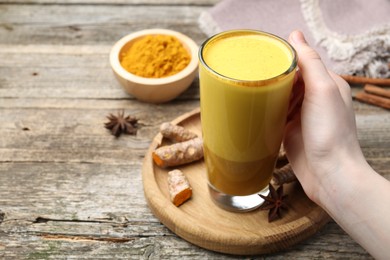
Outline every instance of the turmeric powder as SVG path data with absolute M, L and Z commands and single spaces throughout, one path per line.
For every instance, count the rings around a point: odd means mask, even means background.
M 161 35 L 148 35 L 134 42 L 128 51 L 122 53 L 120 58 L 122 67 L 129 72 L 142 77 L 151 78 L 160 78 L 173 75 L 184 69 L 189 63 L 191 59 L 189 52 L 185 49 L 183 45 L 176 37 L 168 35 Z

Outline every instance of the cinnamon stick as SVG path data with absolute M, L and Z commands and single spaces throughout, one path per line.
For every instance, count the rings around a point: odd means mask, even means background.
M 390 98 L 390 90 L 384 88 L 369 84 L 367 84 L 364 86 L 364 90 L 369 93 L 385 97 Z
M 274 170 L 273 176 L 271 182 L 272 184 L 277 185 L 283 185 L 283 184 L 292 182 L 297 180 L 296 176 L 290 164 L 287 164 L 281 168 L 277 169 Z
M 356 99 L 363 102 L 378 106 L 388 109 L 390 109 L 390 99 L 372 94 L 364 92 L 359 92 L 355 95 L 355 99 Z
M 359 76 L 345 75 L 340 75 L 341 77 L 349 83 L 356 84 L 364 84 L 383 85 L 390 85 L 390 78 L 372 78 Z

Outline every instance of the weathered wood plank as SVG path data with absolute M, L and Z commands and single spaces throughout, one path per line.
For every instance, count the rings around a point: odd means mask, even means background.
M 130 94 L 126 93 L 114 76 L 109 63 L 109 54 L 111 46 L 62 46 L 62 47 L 46 45 L 31 45 L 23 46 L 19 45 L 15 46 L 2 45 L 0 48 L 0 97 L 7 98 L 17 97 L 20 98 L 37 98 L 41 97 L 50 98 L 86 98 L 91 99 L 96 98 L 100 99 L 119 98 L 133 98 Z M 198 81 L 197 77 L 193 83 L 191 88 L 180 96 L 181 99 L 194 98 L 199 98 Z
M 74 46 L 68 45 L 59 47 L 55 45 L 10 45 L 0 44 L 0 97 L 7 98 L 17 97 L 20 98 L 37 98 L 41 97 L 50 98 L 86 98 L 90 99 L 95 98 L 101 99 L 116 98 L 132 98 L 131 95 L 127 94 L 116 80 L 111 70 L 108 58 L 111 47 L 111 45 L 78 45 Z M 365 114 L 369 113 L 374 114 L 378 113 L 383 114 L 388 112 L 387 110 L 363 103 L 359 102 L 354 102 L 354 108 L 357 113 L 361 114 Z M 178 99 L 199 98 L 199 84 L 197 77 L 190 88 Z M 362 90 L 362 86 L 352 86 L 353 94 Z
M 103 0 L 45 0 L 2 0 L 0 3 L 19 4 L 55 4 L 66 5 L 83 4 L 87 4 L 94 5 L 92 4 L 107 5 L 114 5 L 123 4 L 130 5 L 128 4 L 135 5 L 213 5 L 221 1 L 219 0 L 109 0 L 111 1 Z
M 133 99 L 133 97 L 125 92 L 115 78 L 111 70 L 108 59 L 110 49 L 112 45 L 78 45 L 74 46 L 68 45 L 59 47 L 55 45 L 8 45 L 0 44 L 0 97 L 5 98 L 52 98 L 117 99 Z M 385 114 L 389 111 L 359 102 L 354 102 L 354 108 L 357 114 Z M 199 83 L 197 77 L 191 87 L 178 98 L 181 99 L 199 99 Z M 352 86 L 353 94 L 361 90 L 362 86 Z
M 35 222 L 38 217 L 62 220 L 98 220 L 110 222 L 110 212 L 117 216 L 120 212 L 125 215 L 131 212 L 132 219 L 141 221 L 151 217 L 144 200 L 140 170 L 140 165 L 134 165 L 130 161 L 126 164 L 108 165 L 104 163 L 89 164 L 71 163 L 4 163 L 0 164 L 1 173 L 0 191 L 1 195 L 0 201 L 1 209 L 5 214 L 5 218 L 2 224 L 2 228 L 8 225 L 7 220 L 12 221 L 15 217 L 30 222 Z
M 163 226 L 151 213 L 144 200 L 140 169 L 139 165 L 123 164 L 119 165 L 66 163 L 2 163 L 0 167 L 1 176 L 0 189 L 0 203 L 4 218 L 0 226 L 0 256 L 4 257 L 56 259 L 70 257 L 80 258 L 109 257 L 136 259 L 146 254 L 164 259 L 174 259 L 182 257 L 197 258 L 205 257 L 216 259 L 236 258 L 200 249 L 177 237 Z M 318 234 L 285 252 L 268 256 L 272 259 L 283 257 L 297 257 L 314 259 L 312 257 L 352 257 L 368 258 L 367 253 L 360 247 L 334 223 L 329 223 Z
M 76 45 L 80 44 L 87 45 L 110 45 L 125 35 L 132 32 L 144 29 L 157 28 L 164 28 L 176 30 L 188 35 L 197 41 L 205 37 L 197 25 L 197 21 L 201 12 L 206 10 L 209 6 L 166 6 L 160 5 L 156 6 L 122 5 L 74 5 L 70 6 L 64 5 L 0 5 L 0 44 L 33 44 Z
M 330 224 L 326 227 L 331 230 L 322 232 L 313 237 L 310 241 L 310 243 L 304 242 L 282 253 L 263 256 L 259 256 L 243 257 L 224 255 L 201 249 L 175 236 L 170 235 L 160 236 L 141 236 L 129 237 L 127 242 L 117 243 L 105 241 L 85 240 L 64 236 L 64 238 L 59 237 L 39 236 L 32 234 L 16 234 L 6 237 L 9 242 L 8 250 L 0 251 L 0 255 L 4 259 L 13 259 L 17 258 L 30 259 L 110 259 L 219 259 L 330 259 L 373 259 L 363 249 L 358 246 L 345 234 L 339 234 L 342 232 L 336 224 Z M 3 237 L 0 232 L 0 242 Z
M 72 161 L 91 162 L 103 160 L 108 162 L 114 160 L 125 160 L 129 156 L 134 159 L 142 157 L 154 135 L 158 133 L 158 127 L 162 122 L 172 120 L 179 115 L 189 111 L 200 105 L 198 100 L 182 102 L 179 101 L 162 105 L 153 105 L 131 100 L 112 101 L 108 100 L 66 100 L 56 99 L 52 100 L 36 99 L 5 99 L 0 105 L 1 109 L 0 116 L 4 122 L 0 127 L 2 137 L 0 152 L 0 158 L 5 161 L 14 160 L 28 161 L 32 160 L 41 161 L 64 161 L 68 160 Z M 390 154 L 390 114 L 386 113 L 371 115 L 357 115 L 358 135 L 363 150 L 368 158 L 388 158 Z M 139 118 L 140 127 L 137 136 L 125 136 L 115 140 L 103 126 L 109 113 L 114 113 L 119 109 L 123 109 Z
M 162 105 L 154 105 L 133 101 L 121 101 L 117 103 L 103 100 L 98 101 L 80 100 L 78 102 L 70 101 L 68 105 L 56 108 L 46 107 L 42 109 L 26 108 L 9 108 L 0 110 L 0 117 L 5 122 L 0 128 L 1 139 L 0 144 L 0 161 L 13 162 L 33 161 L 40 162 L 90 162 L 120 163 L 130 161 L 136 163 L 142 159 L 152 139 L 158 132 L 159 125 L 165 121 L 171 121 L 180 114 L 190 111 L 199 106 L 199 100 L 173 103 Z M 119 138 L 114 138 L 104 126 L 104 122 L 107 122 L 106 116 L 110 113 L 115 113 L 120 109 L 124 109 L 127 114 L 131 114 L 139 118 L 139 129 L 136 136 L 125 135 Z M 94 106 L 87 108 L 81 107 Z M 62 103 L 58 101 L 57 105 Z

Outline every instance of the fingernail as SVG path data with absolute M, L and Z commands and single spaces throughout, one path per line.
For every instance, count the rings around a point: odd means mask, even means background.
M 298 31 L 294 31 L 296 32 L 293 32 L 292 37 L 291 37 L 294 42 L 297 43 L 307 43 L 305 38 L 302 32 Z

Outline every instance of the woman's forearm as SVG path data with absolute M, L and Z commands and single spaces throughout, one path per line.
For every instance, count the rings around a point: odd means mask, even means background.
M 387 259 L 390 255 L 390 206 L 388 203 L 390 200 L 390 182 L 378 174 L 365 162 L 360 165 L 346 165 L 340 168 L 340 177 L 327 180 L 329 182 L 320 186 L 325 190 L 321 191 L 319 199 L 322 206 L 332 217 L 347 233 L 373 256 L 378 259 Z M 357 162 L 352 160 L 349 162 Z

